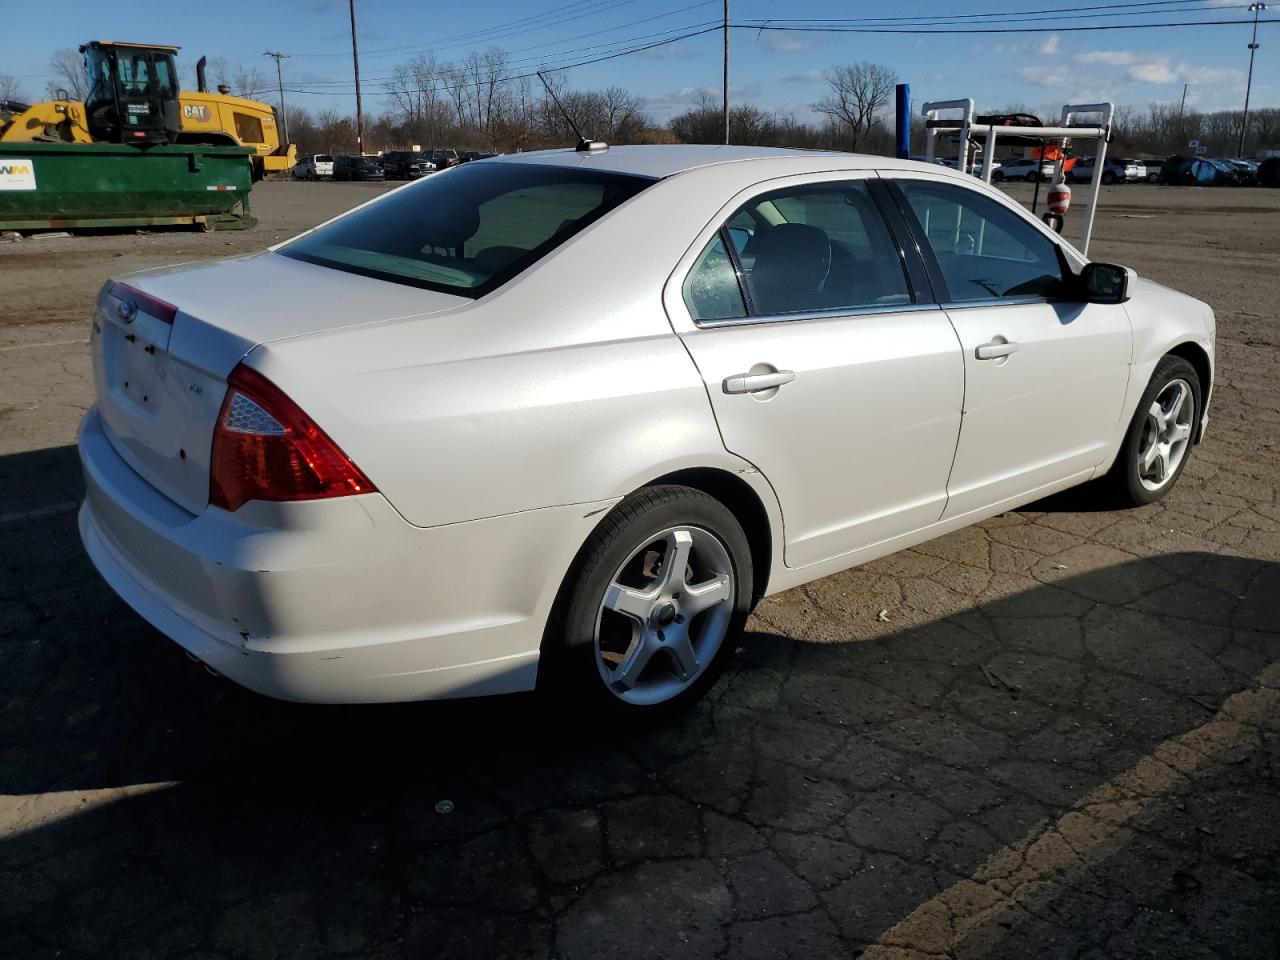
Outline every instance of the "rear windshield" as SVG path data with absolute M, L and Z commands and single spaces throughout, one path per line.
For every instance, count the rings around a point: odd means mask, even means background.
M 463 165 L 387 195 L 381 200 L 298 239 L 277 251 L 282 255 L 326 267 L 381 279 L 476 298 L 506 282 L 594 221 L 632 197 L 654 181 L 647 178 L 562 167 L 512 163 Z
M 318 155 L 314 158 L 316 162 L 332 162 L 332 157 L 328 155 Z

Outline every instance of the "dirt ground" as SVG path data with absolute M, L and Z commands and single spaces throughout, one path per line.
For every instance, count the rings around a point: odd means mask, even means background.
M 549 717 L 529 698 L 368 708 L 306 708 L 264 700 L 205 674 L 114 597 L 88 564 L 77 540 L 75 426 L 91 395 L 84 341 L 90 302 L 106 277 L 149 266 L 257 250 L 371 196 L 381 185 L 264 183 L 253 194 L 261 226 L 249 232 L 121 234 L 0 244 L 0 860 L 0 956 L 20 958 L 496 957 L 969 958 L 1269 958 L 1280 956 L 1280 603 L 1280 190 L 1107 187 L 1091 252 L 1207 300 L 1219 315 L 1218 372 L 1208 436 L 1168 500 L 1140 510 L 1106 513 L 1075 491 L 761 603 L 725 677 L 702 706 L 662 730 L 631 734 Z M 1082 189 L 1066 232 L 1079 229 Z

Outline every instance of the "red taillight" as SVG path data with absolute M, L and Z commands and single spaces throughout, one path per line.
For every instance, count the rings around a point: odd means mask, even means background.
M 135 308 L 168 324 L 173 324 L 177 311 L 177 307 L 128 285 L 110 280 L 107 285 L 107 293 L 124 303 L 132 303 Z
M 264 376 L 241 364 L 232 371 L 214 434 L 210 473 L 210 503 L 233 512 L 249 500 L 288 501 L 320 499 L 372 492 L 376 489 L 342 451 L 294 402 Z

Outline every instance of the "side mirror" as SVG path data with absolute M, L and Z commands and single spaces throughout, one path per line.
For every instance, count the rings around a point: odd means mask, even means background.
M 1090 262 L 1084 268 L 1080 278 L 1084 289 L 1085 299 L 1090 303 L 1117 304 L 1126 302 L 1130 297 L 1130 289 L 1137 276 L 1134 270 L 1120 265 L 1098 262 Z

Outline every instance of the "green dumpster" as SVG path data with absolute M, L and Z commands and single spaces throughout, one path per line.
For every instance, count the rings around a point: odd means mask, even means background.
M 248 148 L 216 145 L 169 145 L 144 148 L 119 144 L 0 143 L 0 229 L 78 228 L 184 224 L 196 224 L 208 229 L 249 227 L 255 222 L 249 214 L 249 194 L 253 183 Z

